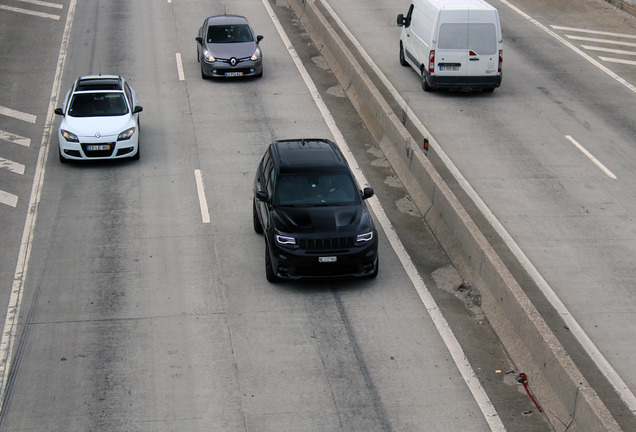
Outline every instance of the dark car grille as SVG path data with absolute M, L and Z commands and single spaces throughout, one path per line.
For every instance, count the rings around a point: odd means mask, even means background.
M 340 238 L 334 238 L 312 239 L 298 239 L 298 245 L 300 249 L 307 250 L 319 250 L 317 251 L 344 249 L 352 247 L 354 242 L 354 237 L 342 237 Z
M 87 157 L 107 157 L 111 156 L 116 146 L 116 142 L 113 142 L 109 143 L 99 143 L 100 145 L 103 144 L 109 144 L 111 149 L 112 150 L 100 150 L 94 151 L 96 150 L 88 151 L 87 149 L 89 144 L 82 144 L 82 149 Z

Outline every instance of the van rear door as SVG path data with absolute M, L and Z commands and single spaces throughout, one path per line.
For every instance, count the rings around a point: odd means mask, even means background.
M 434 72 L 436 76 L 453 77 L 467 76 L 468 50 L 468 21 L 469 19 L 468 10 L 442 10 L 440 14 L 435 59 Z
M 497 74 L 499 57 L 498 48 L 499 36 L 498 38 L 497 16 L 496 11 L 488 10 L 469 10 L 469 20 L 467 37 L 468 59 L 466 74 L 468 77 L 492 76 Z

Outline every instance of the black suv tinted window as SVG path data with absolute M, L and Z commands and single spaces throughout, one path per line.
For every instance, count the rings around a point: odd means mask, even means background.
M 275 199 L 275 204 L 283 206 L 296 206 L 305 205 L 309 206 L 318 205 L 352 205 L 360 202 L 360 198 L 352 178 L 346 173 L 317 173 L 284 174 L 278 178 Z

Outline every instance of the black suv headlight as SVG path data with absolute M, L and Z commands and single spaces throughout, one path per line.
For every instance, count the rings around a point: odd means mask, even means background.
M 276 241 L 279 245 L 288 246 L 295 246 L 296 244 L 296 239 L 293 237 L 279 234 L 275 234 L 275 237 Z
M 358 246 L 369 243 L 369 242 L 373 241 L 374 237 L 374 235 L 373 230 L 369 232 L 364 233 L 356 235 L 356 245 Z

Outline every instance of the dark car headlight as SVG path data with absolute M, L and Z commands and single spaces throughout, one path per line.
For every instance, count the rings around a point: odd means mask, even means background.
M 294 237 L 278 234 L 276 234 L 275 237 L 277 243 L 281 245 L 288 246 L 296 245 L 296 240 Z
M 67 131 L 68 130 L 61 129 L 60 132 L 61 134 L 67 142 L 79 142 L 79 140 L 77 136 L 71 132 Z
M 370 242 L 374 240 L 374 235 L 373 231 L 372 231 L 356 235 L 356 245 L 362 245 Z
M 132 127 L 124 131 L 119 134 L 117 140 L 120 141 L 127 140 L 131 138 L 134 135 L 135 129 L 136 128 Z
M 257 47 L 255 51 L 250 58 L 251 61 L 256 61 L 260 59 L 261 57 L 261 51 L 259 47 Z

